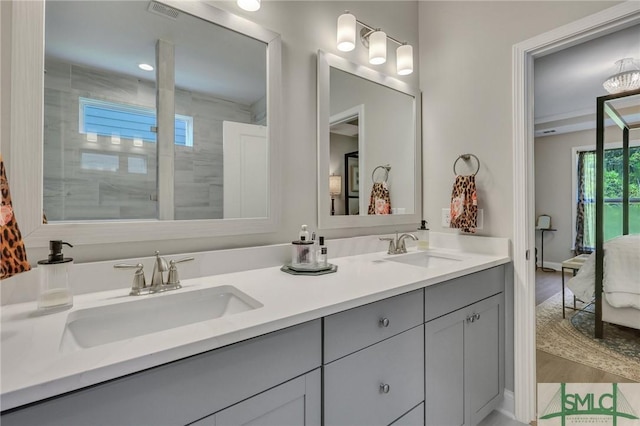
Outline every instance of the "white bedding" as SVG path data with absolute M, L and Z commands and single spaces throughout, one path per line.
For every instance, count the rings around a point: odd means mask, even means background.
M 640 310 L 640 234 L 636 234 L 619 237 L 608 241 L 603 245 L 605 250 L 603 288 L 607 302 L 614 307 L 632 307 Z M 595 276 L 595 253 L 588 258 L 575 276 L 567 282 L 567 286 L 581 301 L 589 301 L 594 298 Z

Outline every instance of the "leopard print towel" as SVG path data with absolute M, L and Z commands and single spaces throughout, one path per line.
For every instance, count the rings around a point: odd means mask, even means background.
M 368 209 L 368 215 L 386 215 L 391 214 L 391 209 L 390 194 L 386 182 L 377 182 L 373 184 L 373 185 L 370 197 L 370 203 Z
M 475 233 L 477 224 L 477 214 L 478 210 L 477 203 L 477 195 L 475 179 L 475 175 L 463 176 L 457 174 L 452 193 L 450 211 L 450 228 L 456 228 L 468 233 Z
M 0 153 L 0 187 L 1 191 L 0 240 L 1 260 L 0 279 L 6 279 L 18 273 L 30 270 L 31 268 L 26 256 L 26 252 L 19 228 L 14 215 L 8 183 L 6 177 L 4 164 Z

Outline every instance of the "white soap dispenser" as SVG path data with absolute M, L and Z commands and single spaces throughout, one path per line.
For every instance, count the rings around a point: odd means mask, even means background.
M 69 273 L 69 269 L 73 262 L 73 258 L 65 258 L 62 252 L 62 244 L 74 247 L 70 244 L 59 240 L 53 240 L 49 242 L 50 252 L 48 259 L 38 261 L 38 268 L 40 271 L 40 284 L 37 302 L 38 310 L 42 311 L 53 310 L 58 311 L 73 306 L 73 297 L 69 287 L 68 277 Z
M 427 250 L 429 247 L 429 228 L 426 227 L 426 220 L 422 220 L 421 225 L 417 233 L 418 239 L 417 246 L 418 250 Z

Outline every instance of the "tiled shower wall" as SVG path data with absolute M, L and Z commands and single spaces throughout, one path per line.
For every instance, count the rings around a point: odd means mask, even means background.
M 98 136 L 95 142 L 87 141 L 87 135 L 79 132 L 79 97 L 115 102 L 155 109 L 155 82 L 48 59 L 45 66 L 44 155 L 44 210 L 48 220 L 139 219 L 157 218 L 156 185 L 156 142 L 144 142 L 142 147 L 135 147 L 132 140 L 122 138 L 119 144 L 113 144 L 110 137 Z M 223 217 L 223 165 L 222 124 L 224 120 L 248 123 L 260 119 L 265 100 L 256 102 L 251 106 L 239 104 L 200 93 L 176 89 L 175 113 L 193 117 L 193 147 L 175 146 L 174 194 L 176 219 L 214 219 Z M 81 160 L 83 153 L 117 156 L 117 170 L 91 170 L 82 167 Z M 160 179 L 171 178 L 171 171 L 160 171 Z M 138 167 L 129 167 L 130 161 L 135 161 Z M 146 163 L 146 169 L 139 166 Z

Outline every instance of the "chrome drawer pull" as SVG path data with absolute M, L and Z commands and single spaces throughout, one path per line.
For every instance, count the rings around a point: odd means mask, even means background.
M 389 319 L 385 317 L 386 318 L 381 318 L 379 321 L 379 325 L 382 327 L 388 327 L 390 325 L 390 321 Z
M 380 392 L 383 393 L 388 394 L 390 391 L 390 385 L 388 384 L 381 383 L 380 386 Z

